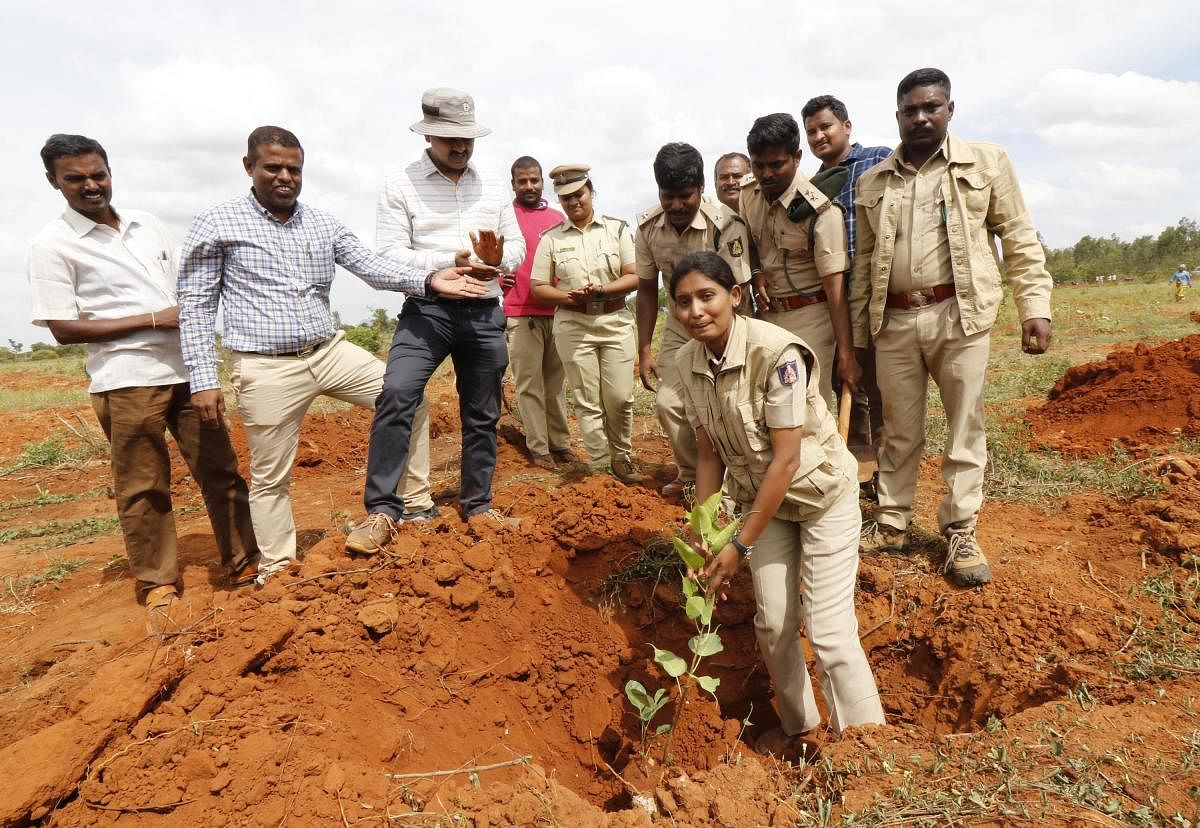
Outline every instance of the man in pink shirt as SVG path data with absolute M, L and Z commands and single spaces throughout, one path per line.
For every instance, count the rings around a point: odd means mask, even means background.
M 530 274 L 539 240 L 543 232 L 564 220 L 564 215 L 549 207 L 543 197 L 543 175 L 539 161 L 523 155 L 513 163 L 511 170 L 515 214 L 525 240 L 527 254 L 520 268 L 515 271 L 513 286 L 505 290 L 504 311 L 507 318 L 505 335 L 517 394 L 518 412 L 525 429 L 527 446 L 534 464 L 549 470 L 558 469 L 557 461 L 568 462 L 577 459 L 571 450 L 563 393 L 564 370 L 553 341 L 552 330 L 554 307 L 540 304 L 530 293 Z

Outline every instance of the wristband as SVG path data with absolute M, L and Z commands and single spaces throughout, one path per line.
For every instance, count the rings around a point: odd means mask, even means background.
M 734 546 L 743 558 L 749 558 L 755 549 L 754 545 L 746 545 L 741 541 L 739 537 L 735 535 L 731 540 L 732 545 Z

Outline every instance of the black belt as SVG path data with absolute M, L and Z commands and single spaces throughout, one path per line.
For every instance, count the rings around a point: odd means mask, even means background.
M 499 297 L 469 298 L 455 298 L 439 296 L 432 300 L 443 305 L 458 307 L 473 308 L 496 307 L 499 303 Z
M 322 347 L 332 341 L 332 337 L 330 338 L 310 345 L 297 350 L 293 350 L 276 352 L 250 352 L 256 355 L 274 357 L 289 357 L 298 358 L 310 356 Z

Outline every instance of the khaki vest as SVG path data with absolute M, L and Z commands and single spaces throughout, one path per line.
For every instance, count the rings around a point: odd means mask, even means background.
M 784 349 L 790 345 L 798 346 L 807 366 L 806 412 L 800 464 L 776 517 L 800 522 L 824 511 L 856 483 L 856 461 L 837 432 L 836 423 L 820 393 L 819 372 L 816 359 L 803 340 L 768 322 L 735 316 L 723 363 L 715 377 L 704 344 L 691 340 L 679 350 L 677 361 L 687 400 L 726 467 L 725 491 L 747 509 L 757 494 L 773 456 L 769 432 L 765 420 L 765 404 L 769 380 Z

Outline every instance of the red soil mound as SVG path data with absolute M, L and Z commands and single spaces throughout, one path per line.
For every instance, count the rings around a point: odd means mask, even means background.
M 1090 456 L 1107 452 L 1116 441 L 1134 453 L 1169 442 L 1180 436 L 1200 437 L 1200 335 L 1193 335 L 1152 348 L 1140 342 L 1131 350 L 1116 350 L 1104 360 L 1071 368 L 1056 383 L 1046 404 L 1028 414 L 1035 433 L 1043 445 L 1073 456 Z

